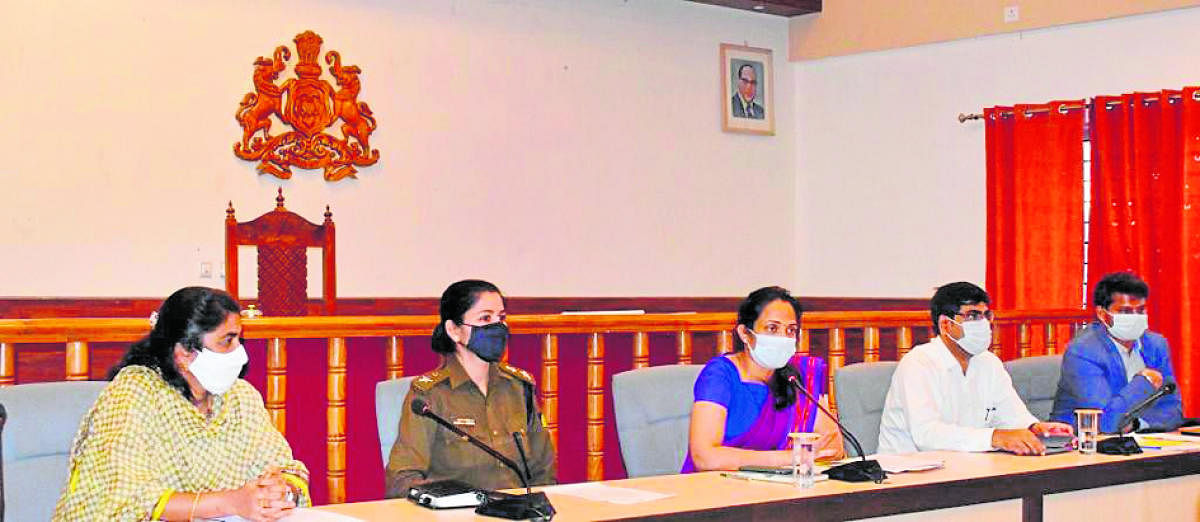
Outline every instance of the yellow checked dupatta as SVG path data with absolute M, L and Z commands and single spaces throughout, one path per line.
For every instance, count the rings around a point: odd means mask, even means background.
M 308 478 L 305 465 L 292 458 L 290 446 L 270 421 L 261 396 L 251 385 L 240 379 L 222 396 L 215 396 L 210 420 L 151 368 L 128 365 L 108 385 L 83 420 L 76 435 L 70 459 L 70 477 L 54 512 L 54 521 L 95 520 L 141 521 L 157 518 L 173 492 L 202 492 L 237 489 L 261 475 L 271 465 L 290 472 L 289 483 L 301 483 L 292 477 Z M 310 505 L 306 486 L 300 505 Z

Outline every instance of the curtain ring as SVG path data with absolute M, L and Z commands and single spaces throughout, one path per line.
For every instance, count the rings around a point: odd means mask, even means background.
M 1198 101 L 1200 101 L 1200 90 L 1194 90 L 1192 96 L 1193 100 Z
M 1063 103 L 1058 106 L 1058 112 L 1062 115 L 1067 115 L 1069 110 L 1067 106 L 1067 104 Z

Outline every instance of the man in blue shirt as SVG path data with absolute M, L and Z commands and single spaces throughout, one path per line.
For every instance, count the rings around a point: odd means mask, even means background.
M 1052 420 L 1073 423 L 1075 409 L 1088 408 L 1101 409 L 1100 431 L 1110 433 L 1117 432 L 1122 415 L 1167 383 L 1175 383 L 1167 340 L 1158 333 L 1147 331 L 1146 304 L 1149 292 L 1148 284 L 1132 273 L 1121 272 L 1106 275 L 1097 283 L 1093 297 L 1097 320 L 1083 330 L 1071 341 L 1063 358 L 1062 372 L 1051 416 Z M 1140 414 L 1133 429 L 1170 431 L 1182 424 L 1182 402 L 1178 393 L 1171 393 L 1159 399 L 1149 408 Z

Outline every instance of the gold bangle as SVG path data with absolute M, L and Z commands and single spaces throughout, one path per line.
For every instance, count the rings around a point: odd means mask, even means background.
M 195 494 L 191 508 L 188 518 L 189 522 L 194 520 L 194 514 L 199 500 L 203 493 L 203 492 Z

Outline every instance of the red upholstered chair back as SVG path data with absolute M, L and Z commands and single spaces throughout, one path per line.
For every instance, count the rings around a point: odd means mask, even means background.
M 323 294 L 322 315 L 334 315 L 336 299 L 335 232 L 331 211 L 327 205 L 322 225 L 317 225 L 284 208 L 284 198 L 280 188 L 275 209 L 249 222 L 237 222 L 231 201 L 226 212 L 226 289 L 234 298 L 238 299 L 238 246 L 243 245 L 257 246 L 258 260 L 258 307 L 268 316 L 295 316 L 308 315 L 307 276 L 307 248 L 314 247 L 321 248 L 323 255 Z

